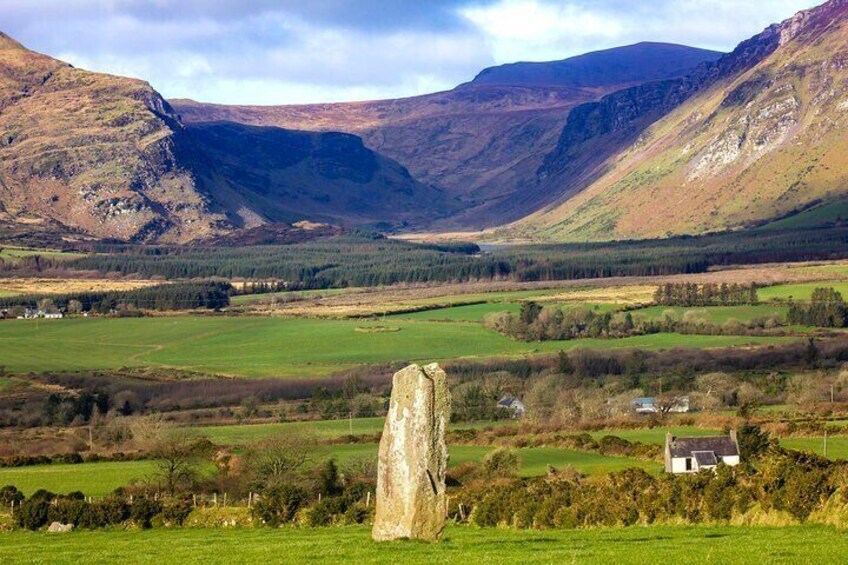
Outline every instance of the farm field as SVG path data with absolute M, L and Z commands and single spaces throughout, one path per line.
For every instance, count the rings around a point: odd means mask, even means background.
M 323 375 L 355 365 L 388 362 L 425 362 L 464 357 L 516 356 L 578 348 L 607 348 L 640 347 L 649 349 L 682 347 L 707 348 L 780 343 L 793 338 L 738 336 L 717 336 L 658 334 L 613 340 L 589 339 L 560 342 L 525 343 L 515 341 L 475 324 L 391 320 L 391 331 L 366 331 L 383 327 L 380 322 L 356 320 L 325 320 L 290 318 L 217 317 L 106 319 L 102 318 L 53 320 L 40 322 L 14 320 L 0 324 L 0 358 L 9 372 L 80 370 L 146 366 L 170 367 L 228 375 L 255 377 L 290 377 Z
M 121 486 L 127 486 L 132 480 L 141 480 L 155 473 L 155 462 L 147 460 L 115 462 L 111 461 L 91 463 L 71 464 L 55 464 L 5 468 L 0 468 L 0 487 L 7 485 L 15 485 L 28 496 L 39 489 L 44 489 L 57 493 L 65 494 L 76 491 L 81 491 L 89 496 L 105 496 Z
M 809 452 L 819 455 L 824 455 L 824 442 L 823 437 L 807 437 L 803 438 L 784 438 L 780 440 L 781 445 L 786 448 Z M 830 436 L 827 440 L 827 457 L 830 459 L 848 459 L 848 437 L 840 436 Z
M 38 256 L 48 259 L 59 260 L 72 260 L 84 257 L 84 253 L 65 252 L 56 250 L 16 247 L 11 246 L 0 248 L 0 260 L 9 261 L 16 261 L 27 257 Z
M 148 460 L 141 461 L 101 462 L 74 464 L 54 464 L 23 467 L 0 468 L 0 486 L 14 485 L 28 495 L 41 488 L 60 493 L 80 491 L 90 496 L 105 496 L 117 488 L 149 477 L 155 473 L 155 462 Z M 635 466 L 657 473 L 661 467 L 658 463 L 623 457 L 614 457 L 556 448 L 526 448 L 518 450 L 522 476 L 537 476 L 545 473 L 549 464 L 559 469 L 569 465 L 588 475 L 603 474 Z M 315 463 L 333 457 L 343 466 L 354 459 L 377 457 L 377 443 L 318 446 L 314 457 Z M 450 467 L 471 461 L 479 461 L 493 448 L 486 446 L 450 446 Z
M 375 434 L 382 431 L 385 417 L 364 418 L 295 422 L 195 427 L 185 428 L 207 437 L 214 443 L 221 445 L 243 445 L 263 439 L 281 433 L 301 433 L 306 432 L 319 439 L 331 439 L 351 435 Z M 513 425 L 513 421 L 506 420 L 497 422 L 480 422 L 451 424 L 449 429 L 475 429 L 499 426 Z
M 633 564 L 677 562 L 699 564 L 723 563 L 734 564 L 761 563 L 778 564 L 801 563 L 842 563 L 848 560 L 848 539 L 843 532 L 832 527 L 806 525 L 784 527 L 684 526 L 659 526 L 580 530 L 534 530 L 483 529 L 460 526 L 449 526 L 440 545 L 409 542 L 376 543 L 371 541 L 369 527 L 304 528 L 268 529 L 263 528 L 219 529 L 212 534 L 204 529 L 177 528 L 140 531 L 85 531 L 62 535 L 27 532 L 0 533 L 0 554 L 13 563 L 76 564 L 84 554 L 86 563 L 172 563 L 206 565 L 218 563 L 302 563 L 327 564 L 350 563 L 360 565 L 395 563 L 430 565 L 436 563 L 547 564 L 554 563 L 609 564 Z
M 521 303 L 505 302 L 494 302 L 490 303 L 466 305 L 393 315 L 393 317 L 416 320 L 482 322 L 488 315 L 503 312 L 518 314 L 521 308 Z M 599 304 L 579 304 L 565 303 L 560 306 L 564 309 L 579 307 L 585 307 L 598 313 L 613 312 L 620 309 L 619 305 L 609 303 Z M 554 305 L 548 302 L 542 302 L 547 307 Z
M 23 294 L 53 294 L 76 293 L 92 293 L 114 291 L 127 291 L 152 286 L 166 284 L 166 281 L 156 280 L 114 279 L 97 279 L 75 278 L 64 279 L 48 278 L 0 278 L 0 296 L 15 296 Z
M 839 292 L 845 297 L 848 296 L 848 282 L 842 281 L 821 281 L 823 282 L 780 285 L 762 288 L 758 289 L 758 296 L 761 301 L 778 300 L 790 300 L 803 301 L 810 300 L 813 291 L 817 288 L 833 288 Z

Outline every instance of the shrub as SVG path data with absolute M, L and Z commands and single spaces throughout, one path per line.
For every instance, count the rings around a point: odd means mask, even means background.
M 164 522 L 168 525 L 183 525 L 186 519 L 192 510 L 192 502 L 186 499 L 169 499 L 163 503 L 162 508 L 161 516 Z
M 487 476 L 492 477 L 512 477 L 517 475 L 520 468 L 520 460 L 516 451 L 511 449 L 503 448 L 499 448 L 487 454 L 483 459 L 483 467 Z
M 264 524 L 275 527 L 292 521 L 296 513 L 306 502 L 308 495 L 304 489 L 295 485 L 283 484 L 267 489 L 253 507 L 252 512 L 254 519 L 261 520 Z
M 90 511 L 89 505 L 83 500 L 62 498 L 57 500 L 49 506 L 47 517 L 47 522 L 59 522 L 65 524 L 73 524 L 77 526 L 90 522 L 87 515 Z
M 136 525 L 143 529 L 148 529 L 152 527 L 152 521 L 156 516 L 162 512 L 162 505 L 158 501 L 145 497 L 134 499 L 130 509 L 130 517 Z
M 46 499 L 31 498 L 22 502 L 15 510 L 14 514 L 15 524 L 19 527 L 34 531 L 47 524 L 50 504 Z
M 25 499 L 24 494 L 16 487 L 12 485 L 8 485 L 0 488 L 0 506 L 7 507 L 11 506 L 13 504 L 17 505 Z
M 29 498 L 29 500 L 41 500 L 49 502 L 55 499 L 57 495 L 51 492 L 44 489 L 39 489 L 32 494 Z

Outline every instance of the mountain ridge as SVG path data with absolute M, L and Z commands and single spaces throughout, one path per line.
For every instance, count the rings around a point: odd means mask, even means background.
M 632 69 L 616 69 L 611 61 L 605 68 L 627 75 L 619 80 L 606 78 L 603 85 L 559 86 L 476 84 L 472 81 L 448 91 L 409 98 L 362 102 L 279 106 L 232 106 L 200 103 L 184 100 L 172 100 L 175 109 L 187 124 L 211 121 L 230 121 L 253 125 L 271 125 L 302 130 L 343 131 L 362 136 L 368 147 L 397 161 L 410 170 L 415 178 L 444 190 L 448 197 L 459 199 L 462 210 L 438 222 L 439 229 L 492 227 L 533 212 L 540 203 L 538 193 L 526 198 L 520 194 L 525 179 L 533 177 L 545 154 L 555 147 L 557 137 L 573 107 L 629 85 L 634 78 Z M 653 59 L 666 57 L 683 63 L 673 65 L 675 75 L 679 66 L 716 58 L 714 52 L 674 45 L 672 54 L 667 54 L 667 45 L 646 43 L 634 49 L 642 55 L 654 53 Z M 595 58 L 616 58 L 619 54 L 634 52 L 633 45 L 589 55 Z M 664 70 L 644 71 L 650 79 Z
M 594 127 L 585 123 L 565 127 L 557 149 L 539 172 L 545 182 L 569 196 L 503 230 L 533 239 L 564 240 L 625 239 L 737 229 L 759 224 L 809 206 L 812 201 L 842 197 L 848 188 L 838 153 L 848 149 L 840 140 L 846 124 L 838 99 L 846 93 L 845 53 L 848 49 L 848 1 L 834 0 L 801 12 L 779 24 L 772 25 L 711 66 L 667 85 L 665 91 L 683 96 L 655 113 L 636 114 L 636 119 L 622 119 L 620 113 L 603 113 L 628 92 L 616 92 L 598 104 L 576 109 L 569 120 L 595 115 L 594 136 L 585 136 Z M 592 172 L 579 180 L 568 170 L 576 164 Z M 618 130 L 603 127 L 603 123 L 621 126 Z M 598 157 L 586 162 L 585 155 Z

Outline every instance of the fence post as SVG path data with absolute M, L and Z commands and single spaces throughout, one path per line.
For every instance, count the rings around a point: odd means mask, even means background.
M 366 503 L 366 507 L 370 507 L 371 493 L 370 491 L 367 492 Z
M 216 508 L 217 508 L 218 504 L 217 499 L 217 493 L 213 493 L 213 503 Z

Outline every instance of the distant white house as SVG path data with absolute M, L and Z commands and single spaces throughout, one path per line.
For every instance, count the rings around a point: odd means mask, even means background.
M 26 308 L 23 315 L 18 318 L 27 319 L 34 319 L 38 318 L 51 319 L 59 319 L 64 318 L 64 313 L 58 310 L 52 311 L 54 310 L 49 311 L 42 309 L 36 309 Z
M 696 473 L 704 469 L 715 469 L 720 462 L 732 466 L 740 464 L 740 452 L 735 430 L 731 430 L 730 434 L 726 436 L 679 438 L 667 432 L 665 446 L 665 471 L 674 474 Z
M 659 413 L 660 409 L 657 404 L 657 399 L 654 397 L 641 397 L 634 399 L 631 403 L 634 411 L 638 414 L 652 414 Z M 688 397 L 683 397 L 678 399 L 673 407 L 668 411 L 672 413 L 686 413 L 690 411 L 690 402 Z
M 521 400 L 507 396 L 498 401 L 497 406 L 510 411 L 514 419 L 520 419 L 524 417 L 526 412 L 525 405 Z

